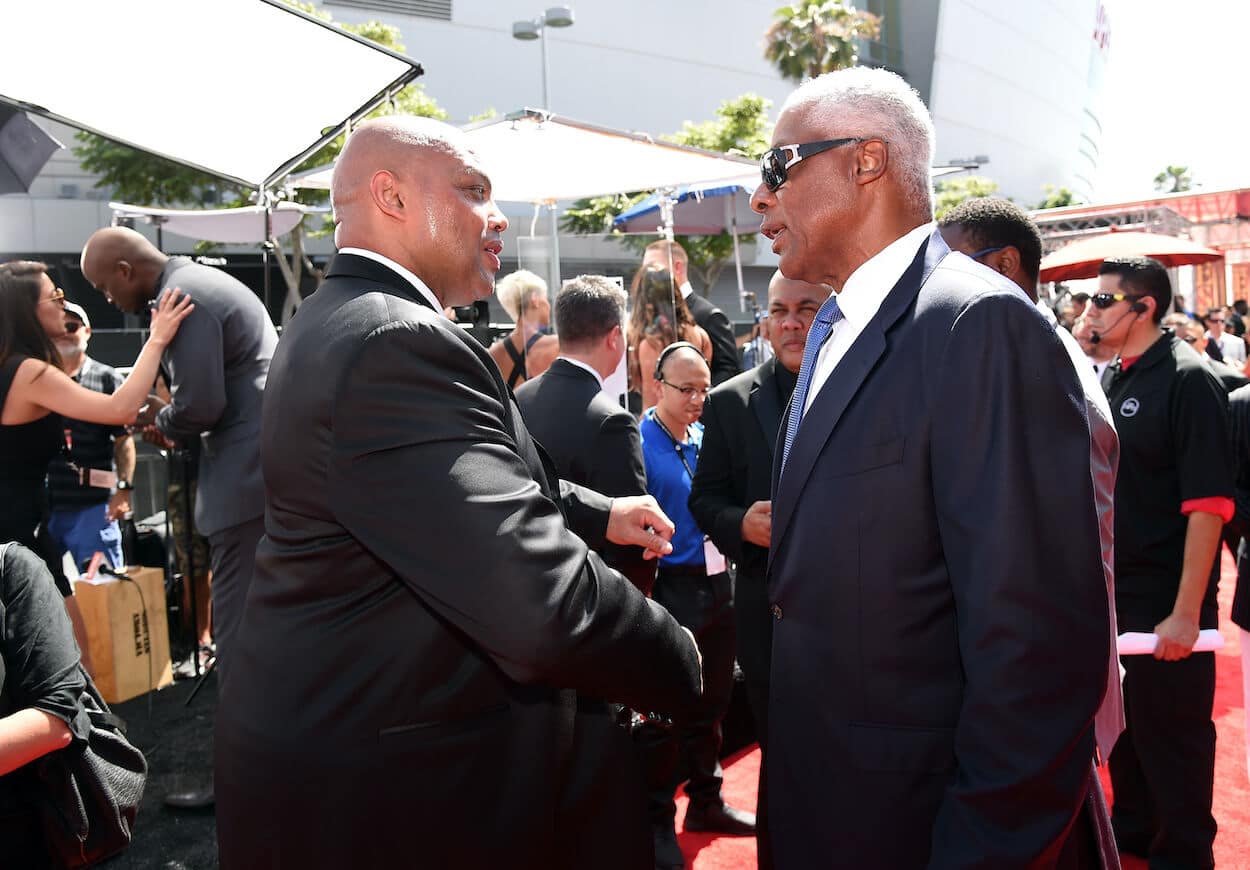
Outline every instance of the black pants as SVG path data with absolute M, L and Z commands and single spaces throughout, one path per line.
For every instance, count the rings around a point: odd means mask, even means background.
M 706 807 L 720 804 L 723 773 L 718 760 L 722 741 L 721 725 L 732 695 L 735 642 L 732 581 L 726 572 L 709 577 L 688 569 L 672 570 L 660 566 L 652 597 L 695 635 L 703 660 L 703 695 L 694 712 L 676 720 L 671 730 L 646 724 L 635 734 L 647 777 L 649 809 L 653 823 L 671 824 L 675 814 L 674 793 L 685 773 L 685 791 L 692 805 Z
M 225 681 L 237 630 L 241 621 L 254 569 L 256 548 L 264 532 L 264 518 L 259 517 L 213 533 L 209 536 L 212 573 L 213 577 L 211 590 L 213 635 L 217 650 L 216 670 L 219 690 Z
M 1215 682 L 1215 654 L 1198 653 L 1178 662 L 1161 662 L 1149 656 L 1125 656 L 1123 690 L 1127 726 L 1109 759 L 1114 796 L 1113 821 L 1117 840 L 1125 851 L 1146 855 L 1152 870 L 1213 868 L 1213 842 L 1217 827 L 1211 811 L 1214 773 L 1215 731 L 1212 716 Z

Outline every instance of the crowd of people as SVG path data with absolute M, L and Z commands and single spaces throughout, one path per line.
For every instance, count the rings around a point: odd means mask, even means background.
M 493 202 L 489 175 L 455 127 L 397 116 L 359 124 L 342 150 L 331 185 L 338 254 L 280 339 L 254 293 L 219 270 L 162 253 L 135 231 L 108 227 L 87 239 L 80 266 L 90 284 L 123 312 L 152 311 L 151 335 L 126 379 L 86 355 L 91 323 L 38 262 L 0 263 L 0 543 L 1 638 L 0 837 L 29 867 L 47 859 L 23 801 L 25 765 L 78 739 L 84 637 L 61 561 L 121 563 L 115 520 L 129 510 L 136 436 L 198 456 L 194 522 L 207 541 L 219 698 L 213 776 L 171 805 L 215 805 L 222 867 L 683 868 L 674 796 L 689 797 L 684 829 L 756 837 L 760 867 L 1117 867 L 1119 852 L 1144 856 L 1153 868 L 1212 867 L 1215 656 L 1193 650 L 1201 629 L 1214 628 L 1220 543 L 1239 553 L 1239 577 L 1250 572 L 1250 403 L 1244 302 L 1194 315 L 1178 306 L 1165 268 L 1143 257 L 1106 261 L 1096 293 L 1065 296 L 1058 312 L 1037 300 L 1042 238 L 1027 214 L 1004 199 L 971 199 L 933 221 L 931 117 L 916 93 L 892 72 L 855 68 L 807 81 L 783 105 L 752 201 L 780 263 L 746 361 L 726 315 L 690 286 L 686 251 L 670 240 L 649 246 L 627 291 L 603 275 L 574 277 L 555 292 L 524 270 L 495 283 L 507 219 Z M 725 803 L 719 755 L 738 667 L 762 754 L 756 814 Z M 516 328 L 486 348 L 446 316 L 497 291 Z M 1155 633 L 1154 656 L 1117 656 L 1119 631 Z M 635 403 L 604 392 L 623 365 Z M 1250 629 L 1250 591 L 1238 588 L 1233 620 Z M 1108 811 L 1096 767 L 1109 763 L 1115 801 Z

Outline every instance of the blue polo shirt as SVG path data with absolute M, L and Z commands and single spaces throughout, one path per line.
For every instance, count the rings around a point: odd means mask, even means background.
M 655 419 L 655 408 L 650 408 L 644 414 L 640 428 L 648 491 L 675 525 L 676 529 L 672 539 L 673 553 L 660 559 L 660 565 L 675 566 L 704 565 L 703 533 L 692 516 L 687 504 L 693 480 L 682 462 L 683 455 L 692 472 L 697 469 L 697 462 L 703 439 L 703 424 L 696 422 L 687 428 L 687 442 L 678 448 Z

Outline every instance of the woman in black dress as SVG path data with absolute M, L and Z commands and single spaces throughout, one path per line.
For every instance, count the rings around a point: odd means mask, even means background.
M 47 513 L 43 481 L 49 460 L 59 452 L 64 438 L 60 417 L 106 424 L 124 425 L 133 422 L 154 382 L 162 353 L 194 306 L 177 290 L 165 294 L 153 313 L 150 334 L 128 378 L 111 396 L 83 388 L 62 371 L 54 340 L 64 334 L 63 293 L 53 284 L 45 264 L 32 261 L 13 261 L 0 264 L 0 543 L 14 541 L 25 544 L 45 559 L 64 596 L 70 593 L 58 561 L 38 531 Z

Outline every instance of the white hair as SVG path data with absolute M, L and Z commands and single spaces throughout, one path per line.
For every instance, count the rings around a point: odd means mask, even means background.
M 546 296 L 548 291 L 547 283 L 538 275 L 530 271 L 521 269 L 514 272 L 497 282 L 496 293 L 501 305 L 514 321 L 518 321 L 523 307 L 536 295 Z
M 804 83 L 787 98 L 780 111 L 800 111 L 828 129 L 831 136 L 878 136 L 888 144 L 891 167 L 897 167 L 901 182 L 912 196 L 932 214 L 932 190 L 930 174 L 935 138 L 931 117 L 919 95 L 903 78 L 887 70 L 867 67 L 854 67 L 821 75 Z M 835 123 L 848 124 L 848 115 L 853 129 L 834 129 Z

